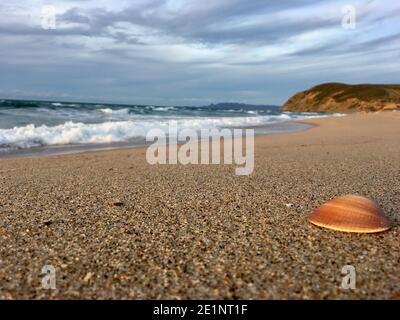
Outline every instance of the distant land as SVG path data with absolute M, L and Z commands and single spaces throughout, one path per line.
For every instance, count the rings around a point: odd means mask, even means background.
M 241 103 L 231 102 L 224 102 L 220 103 L 212 104 L 203 107 L 209 108 L 228 109 L 234 109 L 232 110 L 241 109 L 245 110 L 248 109 L 252 109 L 250 110 L 259 109 L 278 109 L 281 107 L 274 105 L 257 105 Z
M 400 85 L 394 84 L 390 85 L 382 84 L 364 84 L 352 85 L 340 83 L 326 83 L 314 87 L 308 90 L 297 93 L 284 104 L 281 109 L 282 111 L 305 112 L 374 112 L 384 110 L 400 110 Z
M 33 105 L 37 102 L 54 103 L 70 104 L 68 105 L 81 104 L 97 106 L 101 105 L 108 106 L 134 106 L 143 107 L 150 106 L 145 104 L 123 103 L 101 102 L 95 102 L 79 101 L 81 102 L 75 100 L 71 101 L 56 99 L 51 100 L 31 99 L 2 98 L 0 97 L 0 103 L 18 102 L 21 106 L 25 102 L 28 107 Z M 193 106 L 181 105 L 176 105 L 172 107 L 195 108 L 210 108 L 230 110 L 240 110 L 238 109 L 247 110 L 256 110 L 275 109 L 277 110 L 282 107 L 278 105 L 272 105 L 250 104 L 234 102 L 222 102 L 218 103 L 212 103 L 208 105 Z M 165 107 L 165 105 L 151 105 L 154 107 Z

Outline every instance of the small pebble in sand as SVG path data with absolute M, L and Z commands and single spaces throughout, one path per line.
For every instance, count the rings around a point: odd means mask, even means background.
M 114 206 L 118 206 L 119 207 L 124 205 L 124 203 L 123 202 L 119 200 L 116 200 L 112 202 L 113 207 Z
M 93 276 L 95 274 L 91 272 L 88 272 L 84 278 L 83 281 L 86 283 L 88 283 Z

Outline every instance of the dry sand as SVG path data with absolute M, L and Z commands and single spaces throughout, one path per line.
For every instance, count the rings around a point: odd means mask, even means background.
M 102 298 L 159 299 L 268 299 L 373 298 L 398 299 L 400 295 L 400 252 L 398 223 L 400 218 L 400 112 L 391 112 L 311 120 L 316 126 L 306 131 L 279 135 L 256 137 L 255 172 L 250 176 L 235 176 L 234 166 L 200 165 L 194 166 L 170 165 L 152 166 L 146 163 L 144 148 L 36 158 L 0 160 L 0 298 L 74 298 L 97 299 Z M 374 198 L 396 225 L 390 231 L 377 234 L 349 234 L 322 229 L 307 222 L 308 213 L 332 197 L 352 193 Z M 341 268 L 348 264 L 354 265 L 357 272 L 356 290 L 343 290 L 340 286 L 342 279 Z M 41 268 L 49 263 L 56 268 L 56 290 L 41 289 Z M 117 200 L 123 202 L 122 207 L 109 204 Z

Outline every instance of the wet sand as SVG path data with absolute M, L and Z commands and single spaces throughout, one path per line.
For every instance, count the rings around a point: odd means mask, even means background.
M 34 158 L 0 159 L 0 299 L 38 298 L 89 299 L 370 299 L 400 299 L 400 253 L 399 236 L 400 206 L 400 112 L 390 112 L 308 120 L 314 127 L 305 131 L 276 135 L 255 137 L 255 172 L 249 176 L 235 176 L 234 165 L 148 165 L 144 148 L 105 151 Z M 316 207 L 333 197 L 352 193 L 374 198 L 395 225 L 390 231 L 376 234 L 349 234 L 319 228 L 307 222 L 307 215 Z M 341 268 L 352 264 L 356 270 L 356 290 L 341 289 Z M 46 290 L 41 287 L 43 265 L 54 265 L 56 272 L 56 290 Z

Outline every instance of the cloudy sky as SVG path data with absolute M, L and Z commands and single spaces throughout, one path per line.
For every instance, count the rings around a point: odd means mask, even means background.
M 54 1 L 28 0 L 10 1 L 0 0 L 0 96 L 4 98 L 28 98 L 171 105 L 202 105 L 214 102 L 227 102 L 232 101 L 261 104 L 281 104 L 294 93 L 321 82 L 374 83 L 400 83 L 400 2 L 391 0 L 324 0 L 209 0 L 70 0 Z M 356 26 L 352 27 L 352 7 L 356 14 Z M 55 25 L 51 14 L 55 11 Z

